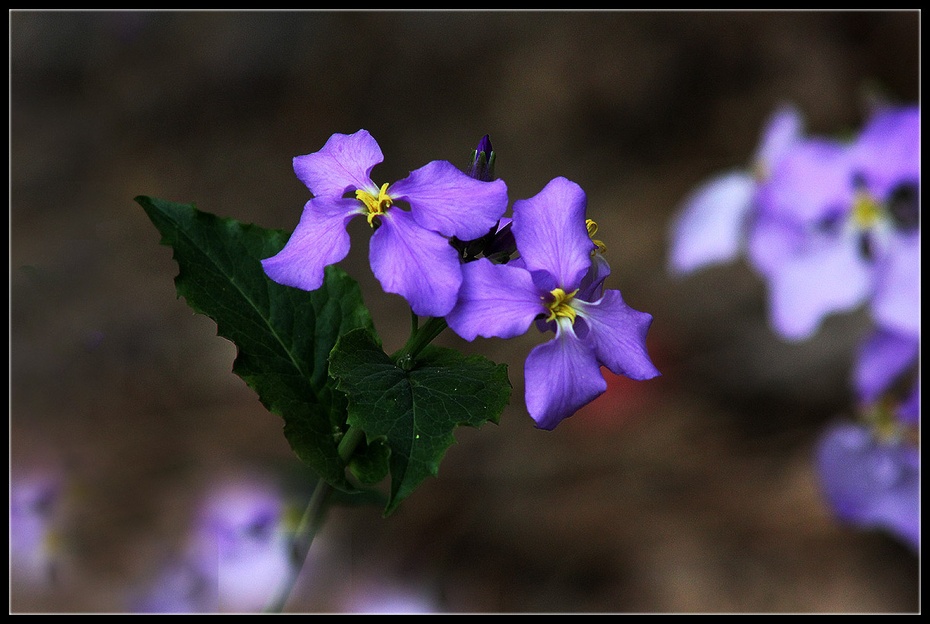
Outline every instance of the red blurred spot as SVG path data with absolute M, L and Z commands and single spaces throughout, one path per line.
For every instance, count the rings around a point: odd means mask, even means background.
M 639 413 L 648 401 L 647 396 L 646 382 L 632 380 L 626 377 L 613 374 L 605 368 L 601 369 L 607 383 L 607 390 L 599 397 L 576 412 L 565 424 L 572 424 L 577 427 L 592 428 L 600 430 L 621 426 Z
M 607 390 L 596 399 L 579 410 L 561 425 L 587 433 L 603 432 L 609 430 L 614 430 L 632 423 L 639 416 L 649 414 L 656 400 L 655 394 L 662 377 L 645 380 L 635 380 L 616 374 L 601 366 L 601 371 L 607 383 Z M 652 360 L 661 373 L 663 369 L 662 362 L 662 350 L 653 341 L 649 341 L 648 348 Z

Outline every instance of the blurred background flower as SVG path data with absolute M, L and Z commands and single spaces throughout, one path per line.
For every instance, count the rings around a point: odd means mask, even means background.
M 920 492 L 919 449 L 915 444 L 901 438 L 883 439 L 867 426 L 850 423 L 840 423 L 826 430 L 817 452 L 817 460 L 825 495 L 838 517 L 845 523 L 863 529 L 880 529 L 888 531 L 908 544 L 917 553 L 920 549 Z
M 66 498 L 68 484 L 60 473 L 43 470 L 37 470 L 26 474 L 12 475 L 10 486 L 10 580 L 12 586 L 25 585 L 40 590 L 53 589 L 61 580 L 62 566 L 67 556 L 65 537 L 68 502 Z
M 259 481 L 255 479 L 216 483 L 201 501 L 184 548 L 156 577 L 149 588 L 136 600 L 132 610 L 163 613 L 194 612 L 258 612 L 270 602 L 287 582 L 294 570 L 289 547 L 299 510 L 288 511 L 287 504 L 277 486 L 269 480 Z

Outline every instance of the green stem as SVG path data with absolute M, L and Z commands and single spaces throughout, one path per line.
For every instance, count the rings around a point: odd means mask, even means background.
M 429 317 L 423 325 L 417 326 L 416 322 L 412 323 L 412 329 L 411 334 L 404 346 L 391 357 L 401 368 L 406 370 L 410 367 L 418 354 L 440 334 L 448 327 L 446 319 L 438 317 Z
M 327 502 L 333 489 L 329 484 L 321 479 L 317 483 L 302 517 L 294 534 L 291 546 L 291 564 L 288 577 L 284 580 L 278 593 L 262 610 L 266 613 L 281 613 L 295 586 L 314 539 L 322 525 Z M 364 438 L 364 432 L 356 428 L 350 426 L 339 443 L 338 450 L 341 459 L 347 463 L 357 447 Z

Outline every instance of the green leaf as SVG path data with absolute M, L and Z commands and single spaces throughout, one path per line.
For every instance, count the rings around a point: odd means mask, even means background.
M 361 483 L 370 485 L 381 482 L 389 473 L 389 466 L 390 448 L 385 438 L 376 438 L 355 451 L 350 460 L 349 465 L 350 471 Z
M 391 476 L 390 496 L 384 514 L 389 514 L 428 477 L 437 475 L 441 459 L 454 441 L 453 430 L 460 425 L 478 427 L 487 422 L 497 422 L 509 399 L 511 389 L 505 365 L 498 365 L 481 356 L 466 356 L 453 350 L 431 346 L 424 348 L 407 371 L 398 367 L 382 349 L 375 336 L 365 329 L 349 331 L 339 339 L 330 357 L 330 374 L 338 380 L 338 388 L 347 394 L 349 405 L 348 423 L 363 430 L 369 441 L 384 437 L 390 449 L 389 463 Z
M 141 196 L 135 198 L 161 233 L 162 243 L 171 247 L 180 270 L 175 280 L 178 297 L 184 297 L 192 309 L 215 320 L 219 335 L 232 341 L 238 349 L 232 370 L 254 390 L 265 407 L 284 418 L 284 434 L 297 456 L 329 484 L 347 491 L 354 489 L 345 476 L 345 462 L 339 457 L 337 433 L 341 433 L 347 417 L 345 396 L 334 389 L 327 373 L 328 357 L 339 336 L 358 327 L 373 333 L 373 325 L 356 281 L 334 266 L 327 267 L 324 285 L 313 293 L 277 284 L 266 276 L 259 260 L 275 255 L 289 239 L 286 232 L 261 228 L 197 210 L 192 206 Z

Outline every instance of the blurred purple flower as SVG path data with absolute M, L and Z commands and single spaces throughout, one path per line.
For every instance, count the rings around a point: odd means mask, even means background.
M 142 591 L 140 596 L 133 599 L 129 610 L 136 613 L 181 614 L 190 613 L 216 613 L 220 612 L 216 579 L 205 575 L 193 561 L 179 559 L 170 563 L 160 570 L 158 575 L 152 583 Z
M 62 478 L 55 473 L 38 472 L 25 476 L 17 476 L 10 481 L 10 580 L 24 583 L 38 587 L 49 586 L 56 581 L 62 555 L 61 514 L 65 490 Z
M 820 441 L 816 453 L 818 471 L 823 492 L 838 518 L 842 521 L 863 529 L 884 529 L 895 535 L 919 552 L 920 546 L 920 504 L 919 449 L 904 438 L 894 437 L 886 439 L 876 436 L 868 426 L 851 423 L 840 423 L 829 428 Z
M 478 336 L 508 338 L 523 335 L 536 320 L 541 329 L 555 330 L 555 338 L 532 349 L 525 363 L 525 396 L 527 409 L 539 428 L 551 429 L 606 390 L 606 382 L 599 368 L 603 365 L 615 373 L 639 380 L 652 378 L 659 374 L 646 352 L 645 338 L 653 317 L 628 307 L 617 290 L 601 291 L 602 279 L 585 279 L 592 267 L 592 254 L 598 249 L 585 224 L 586 197 L 582 188 L 561 176 L 550 181 L 538 195 L 514 203 L 512 229 L 520 257 L 509 264 L 495 264 L 485 258 L 463 265 L 464 279 L 458 302 L 446 319 L 452 329 L 469 342 Z
M 368 614 L 431 614 L 442 613 L 437 604 L 437 598 L 424 588 L 387 581 L 373 579 L 353 583 L 351 592 L 343 601 L 342 609 L 345 613 Z
M 813 336 L 827 314 L 851 310 L 868 301 L 874 318 L 880 326 L 899 332 L 917 334 L 919 330 L 919 107 L 885 108 L 875 114 L 852 144 L 817 137 L 797 142 L 779 160 L 756 194 L 756 210 L 749 237 L 749 257 L 768 283 L 772 324 L 782 336 L 796 341 Z
M 801 138 L 803 125 L 800 113 L 793 106 L 783 105 L 768 118 L 750 168 L 728 171 L 713 177 L 699 186 L 685 199 L 674 220 L 671 235 L 670 271 L 675 274 L 686 274 L 706 266 L 735 260 L 745 249 L 748 223 L 751 218 L 755 195 L 760 183 L 764 180 L 786 152 Z
M 276 282 L 310 291 L 322 286 L 325 267 L 340 261 L 348 254 L 351 240 L 345 226 L 353 218 L 362 214 L 374 230 L 370 242 L 370 262 L 373 271 L 385 291 L 403 296 L 417 315 L 442 317 L 453 307 L 462 278 L 458 254 L 448 241 L 453 237 L 467 241 L 484 236 L 495 226 L 507 208 L 507 188 L 503 180 L 482 181 L 469 176 L 447 161 L 433 161 L 394 184 L 377 185 L 370 177 L 373 167 L 384 160 L 380 147 L 367 131 L 360 130 L 350 135 L 334 133 L 319 152 L 294 158 L 294 171 L 314 196 L 305 206 L 300 221 L 285 247 L 276 255 L 262 261 L 266 274 Z M 410 211 L 395 206 L 398 201 L 409 203 Z
M 285 581 L 293 570 L 289 552 L 290 539 L 285 514 L 285 506 L 279 494 L 260 483 L 244 482 L 221 486 L 205 500 L 199 512 L 183 556 L 165 569 L 140 600 L 136 601 L 135 610 L 142 612 L 255 612 L 261 610 Z

